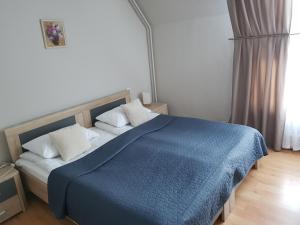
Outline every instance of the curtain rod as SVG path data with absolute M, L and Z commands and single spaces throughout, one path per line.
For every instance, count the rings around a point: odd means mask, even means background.
M 241 36 L 233 38 L 229 38 L 228 40 L 234 40 L 249 39 L 263 38 L 268 37 L 274 37 L 287 36 L 300 35 L 300 33 L 293 33 L 291 34 L 285 33 L 281 34 L 276 34 L 264 35 L 248 36 Z

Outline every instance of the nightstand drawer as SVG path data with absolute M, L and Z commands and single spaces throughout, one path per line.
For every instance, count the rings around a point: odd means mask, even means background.
M 13 196 L 17 195 L 17 192 L 14 180 L 13 178 L 10 179 L 0 184 L 0 203 L 4 202 L 5 201 Z
M 20 202 L 18 195 L 14 195 L 16 196 L 12 197 L 5 201 L 1 203 L 0 204 L 0 223 L 11 217 L 16 214 L 22 211 L 21 207 Z

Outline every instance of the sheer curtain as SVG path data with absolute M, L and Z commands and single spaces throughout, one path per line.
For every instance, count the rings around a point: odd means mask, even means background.
M 284 101 L 287 112 L 286 113 L 286 118 L 283 139 L 282 147 L 287 149 L 300 150 L 300 35 L 291 35 L 290 40 L 287 68 L 285 94 Z M 294 0 L 293 5 L 293 12 L 291 33 L 296 33 L 300 32 L 300 14 L 298 13 L 300 9 L 300 0 Z

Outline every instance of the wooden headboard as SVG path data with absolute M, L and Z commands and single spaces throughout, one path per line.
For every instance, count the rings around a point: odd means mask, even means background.
M 130 102 L 130 92 L 127 90 L 125 90 L 99 99 L 77 106 L 73 107 L 69 109 L 42 117 L 7 129 L 4 131 L 7 141 L 11 157 L 14 163 L 23 152 L 22 145 L 23 144 L 37 137 L 48 133 L 64 127 L 72 125 L 78 123 L 83 126 L 87 128 L 92 127 L 95 121 L 95 117 L 102 113 L 120 105 Z

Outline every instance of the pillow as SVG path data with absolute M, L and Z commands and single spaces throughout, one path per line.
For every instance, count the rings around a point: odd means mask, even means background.
M 102 121 L 98 121 L 95 123 L 95 127 L 96 127 L 107 132 L 112 134 L 119 135 L 126 132 L 127 131 L 133 128 L 132 126 L 128 125 L 126 125 L 122 127 L 115 127 L 110 125 L 106 123 L 100 122 Z
M 34 162 L 34 163 L 40 161 L 45 160 L 45 159 L 36 154 L 29 151 L 28 151 L 24 153 L 23 153 L 20 155 L 20 159 L 29 160 L 27 161 Z
M 89 129 L 82 127 L 85 133 L 86 137 L 89 141 L 91 141 L 96 138 L 100 137 L 100 135 L 96 132 L 90 129 Z
M 101 121 L 116 127 L 122 127 L 128 124 L 129 122 L 129 121 L 122 107 L 120 106 L 119 106 L 96 117 L 97 120 Z
M 115 108 L 100 115 L 96 117 L 96 120 L 98 120 L 108 124 L 115 127 L 123 127 L 128 124 L 129 124 L 130 121 L 129 121 L 127 116 L 123 109 L 122 105 L 120 106 Z M 151 112 L 151 110 L 147 108 L 144 109 L 148 111 L 149 112 Z
M 44 158 L 53 158 L 58 156 L 59 154 L 58 150 L 56 149 L 54 145 L 52 145 L 51 141 L 48 134 L 41 136 L 30 141 L 22 145 L 23 148 Z
M 48 134 L 46 134 L 32 140 L 22 145 L 23 148 L 33 153 L 34 153 L 43 158 L 49 159 L 50 158 L 54 158 L 60 155 L 59 154 L 59 153 L 55 146 L 52 144 Z M 91 130 L 84 128 L 83 127 L 86 136 L 89 141 L 93 140 L 94 138 L 99 137 L 99 134 Z
M 122 106 L 131 124 L 131 125 L 135 127 L 152 119 L 151 115 L 149 112 L 149 110 L 142 105 L 139 99 L 137 99 L 133 101 L 132 102 Z
M 79 155 L 87 151 L 91 146 L 87 138 L 85 131 L 80 125 L 76 124 L 75 125 L 64 128 L 56 131 L 49 134 L 50 139 L 60 153 L 61 157 L 64 161 L 69 161 Z

